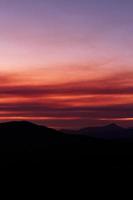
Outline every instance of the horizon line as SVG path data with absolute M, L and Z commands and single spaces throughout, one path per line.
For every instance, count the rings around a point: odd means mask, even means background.
M 57 130 L 61 130 L 59 131 L 64 130 L 74 130 L 72 131 L 80 130 L 88 128 L 99 128 L 111 126 L 115 126 L 120 127 L 124 129 L 128 129 L 133 127 L 131 126 L 132 127 L 128 126 L 130 127 L 126 127 L 116 124 L 118 123 L 109 123 L 104 125 L 100 124 L 102 125 L 90 126 L 85 126 L 77 129 L 73 128 L 74 129 L 68 128 L 69 129 L 65 128 L 62 128 L 58 129 L 51 126 L 43 125 L 36 122 L 25 120 L 14 120 L 12 121 L 8 121 L 0 122 L 0 126 L 1 124 L 16 123 L 28 123 L 39 126 L 50 128 Z

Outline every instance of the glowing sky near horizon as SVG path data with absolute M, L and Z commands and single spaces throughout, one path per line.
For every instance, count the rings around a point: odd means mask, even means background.
M 87 126 L 99 125 L 117 121 L 115 122 L 125 126 L 133 126 L 133 11 L 133 1 L 129 0 L 37 0 L 0 0 L 0 121 L 15 120 L 29 120 L 57 128 L 77 128 Z

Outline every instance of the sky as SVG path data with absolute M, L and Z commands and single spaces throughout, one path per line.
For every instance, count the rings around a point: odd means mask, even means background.
M 66 128 L 78 128 L 86 126 L 95 126 L 104 125 L 112 122 L 124 126 L 133 126 L 133 28 L 133 0 L 127 0 L 44 0 L 0 0 L 0 121 L 25 120 L 31 121 L 59 129 Z

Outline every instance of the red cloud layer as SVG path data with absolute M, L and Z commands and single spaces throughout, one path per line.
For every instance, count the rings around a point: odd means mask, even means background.
M 77 120 L 79 121 L 78 126 L 99 124 L 100 123 L 112 121 L 114 120 L 130 125 L 132 124 L 133 114 L 132 110 L 133 106 L 133 101 L 132 103 L 133 95 L 133 75 L 130 73 L 125 74 L 121 73 L 116 75 L 116 74 L 106 78 L 102 79 L 75 82 L 49 85 L 42 83 L 43 84 L 34 85 L 28 84 L 26 85 L 21 82 L 15 81 L 12 76 L 8 76 L 0 75 L 0 120 L 24 119 L 39 122 L 43 122 L 51 126 L 58 127 L 62 127 L 66 126 L 75 127 Z

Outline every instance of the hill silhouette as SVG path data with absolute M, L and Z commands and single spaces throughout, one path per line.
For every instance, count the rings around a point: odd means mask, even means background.
M 98 138 L 110 140 L 116 139 L 120 140 L 124 139 L 128 140 L 126 139 L 133 139 L 133 128 L 125 128 L 121 127 L 116 124 L 109 124 L 109 125 L 97 127 L 89 127 L 81 129 L 76 131 L 77 130 L 60 130 L 63 132 L 67 134 L 72 134 L 86 136 L 84 135 L 95 138 L 99 139 Z
M 0 163 L 1 167 L 10 166 L 15 163 L 22 165 L 30 165 L 32 166 L 36 164 L 43 166 L 49 161 L 60 161 L 58 160 L 71 161 L 78 160 L 84 163 L 84 162 L 89 163 L 89 166 L 118 166 L 127 165 L 133 166 L 132 159 L 126 159 L 133 155 L 133 129 L 122 128 L 114 124 L 102 127 L 86 128 L 76 131 L 63 130 L 65 133 L 44 126 L 40 126 L 30 122 L 25 121 L 17 122 L 0 123 Z

